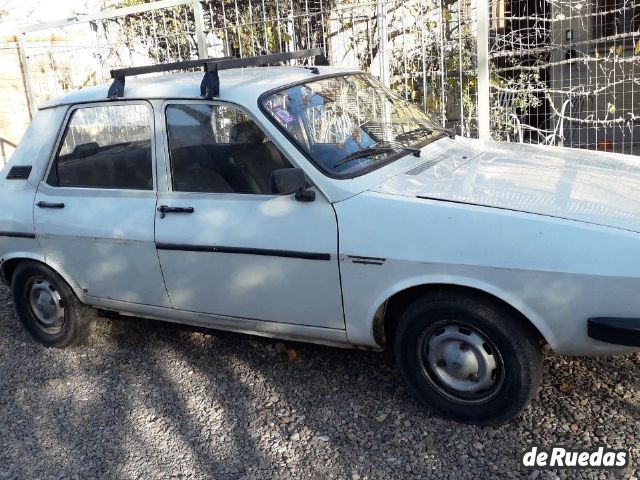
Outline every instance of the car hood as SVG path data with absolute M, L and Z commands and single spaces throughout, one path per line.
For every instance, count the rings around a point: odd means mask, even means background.
M 372 190 L 383 193 L 491 207 L 573 220 L 640 232 L 640 160 L 634 156 L 572 149 L 458 139 L 450 148 L 424 156 L 408 170 L 391 178 Z

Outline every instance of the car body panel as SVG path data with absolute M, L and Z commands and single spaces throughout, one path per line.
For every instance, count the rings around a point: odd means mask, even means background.
M 250 334 L 273 338 L 301 341 L 341 347 L 354 347 L 348 341 L 345 329 L 336 329 L 252 319 L 209 314 L 140 304 L 86 296 L 80 299 L 85 303 L 101 309 L 117 312 L 123 315 L 159 320 Z
M 64 209 L 35 209 L 34 219 L 37 236 L 45 255 L 62 265 L 84 292 L 92 296 L 158 306 L 170 306 L 155 247 L 154 228 L 156 193 L 152 191 L 134 191 L 51 187 L 42 181 L 36 196 L 36 202 L 65 203 Z
M 45 181 L 46 173 L 57 149 L 52 149 L 43 169 L 34 204 L 43 202 L 64 204 L 64 209 L 34 208 L 33 220 L 38 241 L 46 257 L 65 267 L 65 271 L 72 277 L 84 295 L 159 306 L 170 306 L 155 247 L 154 224 L 157 195 L 154 190 L 145 191 L 93 188 L 57 187 L 48 185 Z M 62 134 L 76 107 L 61 107 L 65 111 L 64 128 L 58 128 L 57 144 L 62 141 Z M 126 103 L 148 105 L 151 129 L 153 133 L 153 110 L 149 102 L 135 101 Z M 105 105 L 104 103 L 85 103 L 78 108 L 86 108 Z M 123 102 L 109 102 L 109 105 L 119 105 Z
M 384 193 L 414 197 L 420 197 L 499 208 L 569 219 L 640 232 L 640 162 L 627 155 L 603 155 L 597 152 L 578 151 L 556 148 L 544 148 L 528 145 L 516 145 L 460 139 L 454 147 L 439 155 L 426 159 L 415 167 L 386 181 L 374 190 Z
M 43 176 L 53 149 L 63 124 L 63 120 L 68 109 L 67 107 L 60 107 L 40 111 L 36 114 L 2 172 L 7 172 L 14 166 L 28 166 L 32 167 L 27 183 L 31 185 L 34 191 Z M 6 180 L 6 173 L 0 176 L 0 191 L 9 193 L 13 189 L 22 189 L 25 185 L 19 181 Z
M 571 354 L 604 354 L 631 351 L 627 348 L 594 341 L 587 337 L 586 320 L 593 316 L 637 316 L 640 311 L 640 298 L 634 293 L 640 289 L 640 260 L 634 253 L 640 246 L 640 237 L 635 233 L 582 223 L 506 210 L 367 192 L 335 205 L 339 221 L 342 282 L 348 335 L 352 343 L 370 345 L 375 343 L 372 320 L 377 309 L 395 293 L 413 286 L 434 284 L 457 285 L 474 288 L 498 297 L 518 310 L 534 324 L 556 352 Z M 380 260 L 366 263 L 357 260 L 366 257 Z
M 230 105 L 238 108 L 263 127 L 259 117 L 261 113 L 238 103 L 195 100 L 170 100 L 164 101 L 152 101 L 156 110 L 158 205 L 194 207 L 193 215 L 167 214 L 165 219 L 156 214 L 156 243 L 161 244 L 184 244 L 182 249 L 158 249 L 166 286 L 174 307 L 206 314 L 235 316 L 249 319 L 341 329 L 345 329 L 339 276 L 337 223 L 333 208 L 324 193 L 316 186 L 316 202 L 306 203 L 296 202 L 292 196 L 194 193 L 170 191 L 171 173 L 165 118 L 159 115 L 168 105 L 205 103 Z M 312 260 L 271 255 L 235 254 L 211 250 L 222 246 L 244 249 L 278 250 L 327 255 L 329 260 Z M 307 161 L 287 148 L 287 141 L 271 139 L 292 165 L 302 167 Z M 210 272 L 219 272 L 222 281 L 212 281 Z M 187 251 L 201 246 L 203 251 Z M 252 301 L 246 301 L 247 295 L 251 295 Z M 298 302 L 289 302 L 294 297 Z
M 159 194 L 159 205 L 191 207 L 196 211 L 190 214 L 168 214 L 163 218 L 156 216 L 156 239 L 163 273 L 172 304 L 176 309 L 279 322 L 344 329 L 337 251 L 338 245 L 337 223 L 332 205 L 319 195 L 310 203 L 299 202 L 290 196 L 239 194 L 196 194 L 173 192 Z
M 4 245 L 0 246 L 0 251 L 5 260 L 12 257 L 11 250 L 23 250 L 26 243 L 36 246 L 37 242 L 27 242 L 28 238 L 22 238 L 10 237 L 9 234 L 22 234 L 35 237 L 33 218 L 34 199 L 38 182 L 56 139 L 64 115 L 62 111 L 55 109 L 39 113 L 26 131 L 21 141 L 0 175 L 0 198 L 3 208 L 0 217 L 0 232 L 5 233 L 0 238 Z M 7 175 L 13 167 L 30 167 L 31 169 L 27 179 L 7 179 Z M 35 251 L 31 247 L 26 251 Z
M 274 88 L 304 80 L 317 78 L 323 75 L 334 75 L 353 72 L 353 69 L 324 66 L 318 66 L 319 76 L 307 69 L 290 66 L 272 66 L 257 68 L 239 68 L 219 71 L 220 91 L 216 100 L 235 103 L 247 106 L 254 103 L 261 94 Z M 168 75 L 144 76 L 127 78 L 123 99 L 130 100 L 177 99 L 201 99 L 200 86 L 202 78 L 202 72 L 187 72 Z M 44 109 L 104 101 L 108 101 L 109 85 L 100 85 L 71 92 L 51 100 L 40 108 Z
M 52 109 L 45 112 L 39 112 L 30 125 L 10 159 L 0 174 L 0 201 L 3 207 L 0 213 L 0 265 L 9 260 L 23 258 L 46 262 L 46 260 L 35 234 L 33 215 L 34 201 L 37 183 L 55 142 L 56 136 L 65 113 L 59 109 Z M 14 166 L 27 166 L 32 168 L 27 180 L 10 180 L 6 178 L 8 173 Z M 44 136 L 42 132 L 49 132 Z
M 7 180 L 4 186 L 0 186 L 0 198 L 3 203 L 3 210 L 5 210 L 0 227 L 0 232 L 3 238 L 26 238 L 31 237 L 35 238 L 33 219 L 33 202 L 36 190 L 29 182 L 17 180 Z

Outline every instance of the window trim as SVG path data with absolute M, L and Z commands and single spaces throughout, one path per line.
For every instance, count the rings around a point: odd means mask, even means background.
M 231 196 L 254 197 L 266 199 L 295 195 L 293 194 L 276 194 L 225 192 L 192 192 L 188 191 L 174 190 L 173 181 L 172 162 L 169 145 L 168 132 L 168 120 L 166 112 L 168 107 L 174 105 L 193 105 L 197 104 L 212 105 L 219 105 L 234 108 L 240 111 L 257 124 L 265 135 L 265 138 L 273 143 L 280 153 L 294 168 L 301 168 L 304 172 L 304 169 L 293 160 L 285 148 L 271 136 L 268 130 L 255 114 L 244 106 L 232 101 L 220 100 L 207 100 L 200 98 L 188 99 L 177 98 L 173 99 L 166 99 L 162 105 L 162 133 L 165 156 L 165 172 L 168 181 L 167 192 L 179 195 L 195 195 L 200 196 L 204 195 Z M 313 182 L 307 177 L 307 181 L 313 186 Z
M 151 102 L 144 100 L 138 99 L 136 100 L 104 101 L 77 104 L 69 106 L 61 124 L 55 144 L 49 159 L 48 164 L 40 181 L 49 188 L 57 190 L 101 191 L 112 192 L 157 192 L 156 157 L 156 142 L 155 113 Z M 120 105 L 143 105 L 148 107 L 150 114 L 150 126 L 151 130 L 150 135 L 151 151 L 152 189 L 117 188 L 95 187 L 65 186 L 52 185 L 47 182 L 52 168 L 55 161 L 58 156 L 69 128 L 72 117 L 74 112 L 81 109 L 114 106 Z

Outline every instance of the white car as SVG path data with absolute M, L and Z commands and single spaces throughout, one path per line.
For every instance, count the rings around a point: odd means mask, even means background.
M 526 406 L 541 381 L 543 342 L 558 353 L 572 355 L 621 355 L 640 350 L 640 165 L 634 156 L 484 142 L 456 137 L 364 73 L 329 67 L 246 67 L 281 60 L 282 55 L 255 59 L 200 62 L 206 73 L 179 73 L 125 83 L 125 78 L 154 68 L 113 71 L 114 85 L 83 89 L 42 106 L 1 176 L 0 251 L 2 279 L 11 286 L 20 319 L 31 334 L 44 345 L 63 347 L 88 338 L 95 324 L 95 310 L 295 340 L 371 349 L 392 348 L 410 391 L 436 413 L 465 422 L 488 424 L 510 420 Z

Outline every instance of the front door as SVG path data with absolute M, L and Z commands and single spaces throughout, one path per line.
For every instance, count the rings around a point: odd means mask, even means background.
M 150 105 L 144 102 L 85 105 L 70 111 L 65 129 L 46 178 L 39 186 L 35 199 L 34 216 L 36 233 L 45 254 L 51 262 L 61 266 L 88 296 L 104 299 L 159 306 L 170 306 L 163 281 L 154 241 L 154 227 L 156 196 L 154 185 L 152 144 L 153 132 L 153 113 Z
M 156 218 L 156 243 L 165 281 L 173 307 L 181 310 L 267 321 L 344 329 L 337 251 L 337 221 L 332 206 L 319 194 L 314 202 L 300 203 L 292 197 L 271 194 L 271 171 L 292 166 L 265 136 L 262 130 L 242 111 L 230 106 L 205 102 L 176 102 L 165 106 L 170 163 L 171 191 L 159 194 Z

